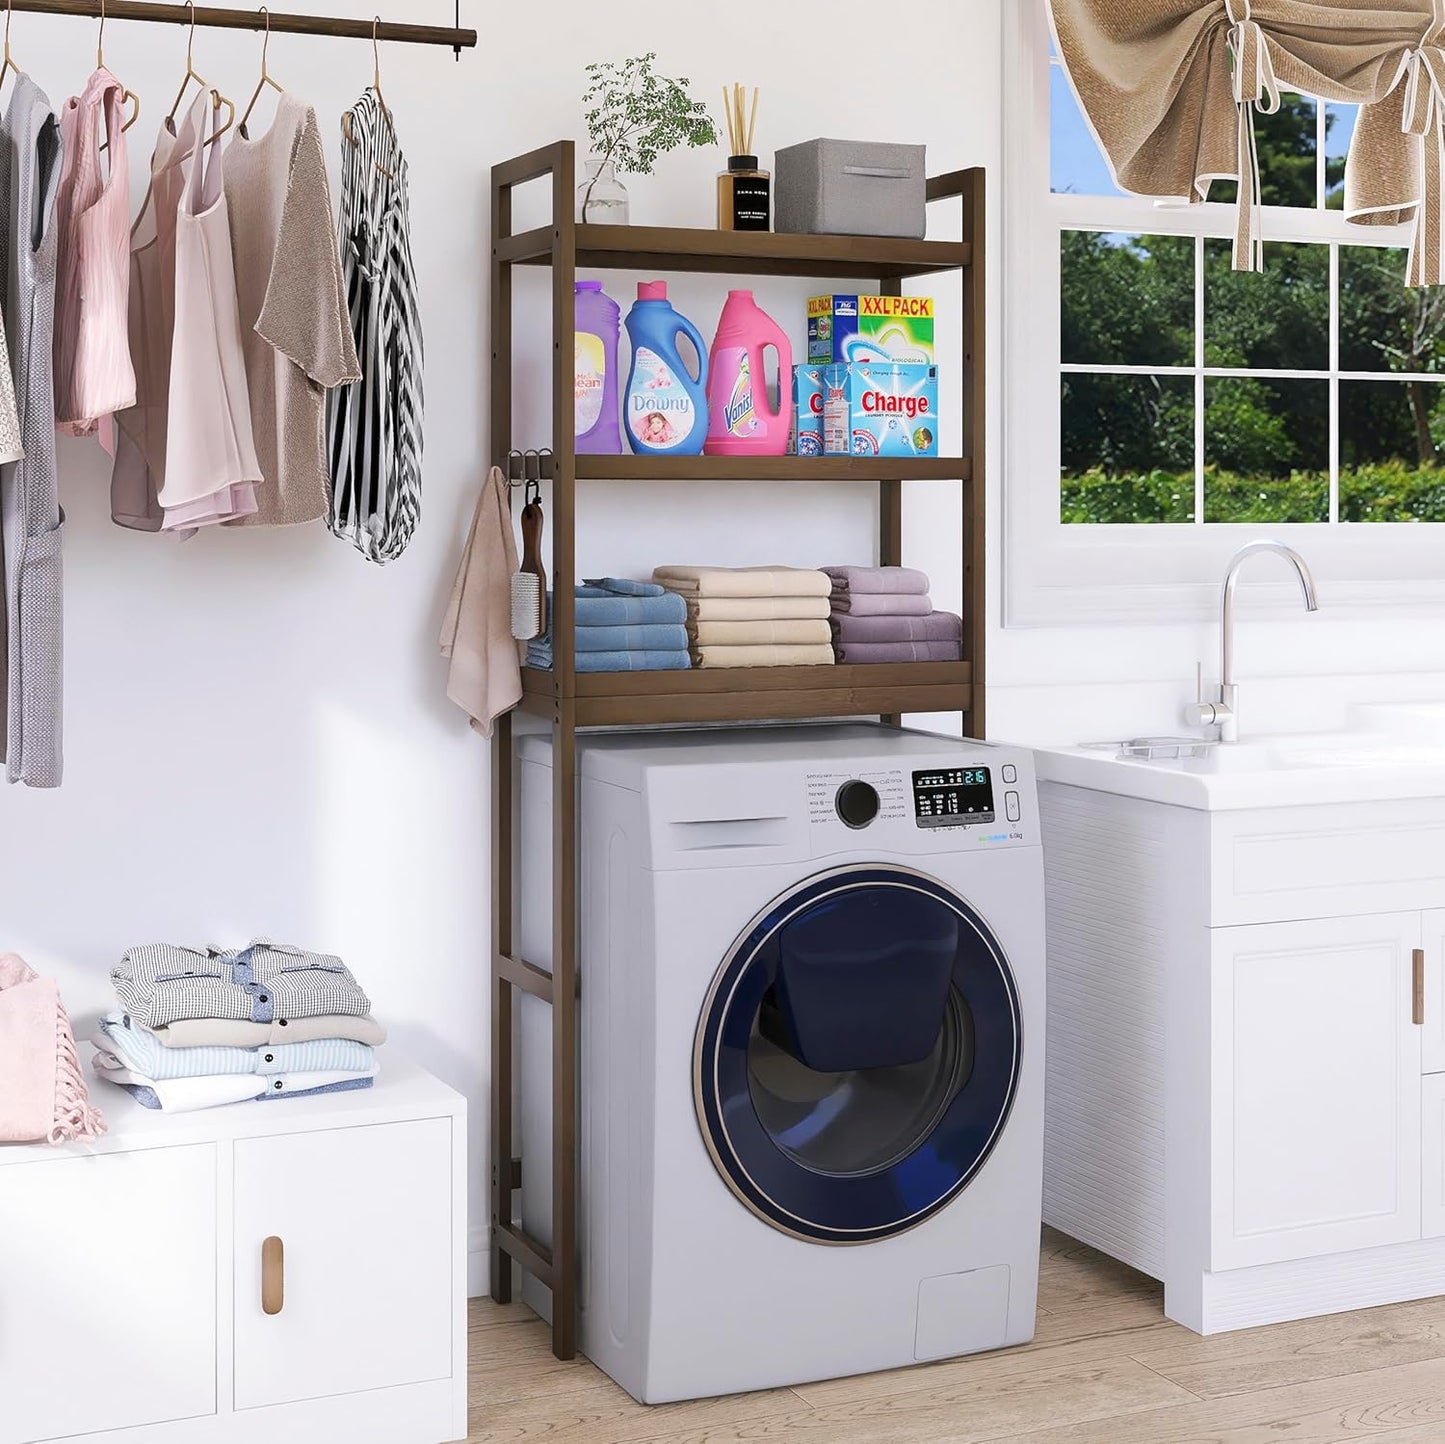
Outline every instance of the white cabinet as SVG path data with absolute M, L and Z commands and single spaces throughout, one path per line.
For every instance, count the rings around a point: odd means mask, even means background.
M 0 1444 L 44 1440 L 211 1415 L 216 1409 L 216 1148 L 200 1145 L 94 1157 L 65 1157 L 0 1171 Z
M 1422 1067 L 1427 1074 L 1445 1072 L 1445 910 L 1432 910 L 1423 914 L 1423 1006 Z
M 1421 1232 L 1421 1032 L 1412 1017 L 1413 956 L 1421 944 L 1421 914 L 1415 913 L 1212 929 L 1214 1095 L 1211 1113 L 1214 1164 L 1211 1268 L 1219 1270 L 1418 1240 Z
M 375 1088 L 360 1092 L 250 1104 L 179 1116 L 150 1113 L 114 1089 L 97 1094 L 111 1130 L 99 1140 L 61 1147 L 0 1147 L 0 1444 L 39 1444 L 82 1436 L 91 1444 L 438 1444 L 466 1436 L 466 1147 L 464 1099 L 387 1049 Z M 262 1299 L 262 1245 L 271 1237 L 282 1243 L 279 1290 Z
M 246 1409 L 448 1378 L 452 1369 L 450 1131 L 447 1119 L 240 1141 L 235 1154 L 235 1408 Z M 262 1249 L 268 1237 L 281 1240 L 280 1310 L 269 1316 L 262 1306 Z

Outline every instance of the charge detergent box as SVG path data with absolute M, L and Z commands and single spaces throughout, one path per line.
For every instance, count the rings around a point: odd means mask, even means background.
M 864 457 L 938 456 L 938 369 L 930 365 L 884 362 L 829 366 L 824 372 L 824 454 Z
M 794 416 L 791 454 L 802 456 L 818 456 L 824 453 L 824 366 L 798 365 L 793 368 Z
M 888 361 L 931 365 L 935 363 L 934 299 L 915 296 L 830 295 L 811 298 L 808 303 L 808 361 L 813 364 L 842 364 L 870 361 Z

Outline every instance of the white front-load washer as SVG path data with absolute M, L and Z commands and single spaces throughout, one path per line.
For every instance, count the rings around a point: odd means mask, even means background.
M 1034 1334 L 1041 1204 L 1044 990 L 1043 875 L 1032 759 L 1028 751 L 867 725 L 586 736 L 579 739 L 581 1344 L 584 1353 L 642 1402 L 669 1401 L 851 1375 L 1025 1342 Z M 521 997 L 522 1223 L 550 1242 L 551 1010 Z M 549 741 L 521 739 L 521 955 L 548 966 L 553 802 Z M 532 1282 L 525 1296 L 545 1314 L 547 1291 Z

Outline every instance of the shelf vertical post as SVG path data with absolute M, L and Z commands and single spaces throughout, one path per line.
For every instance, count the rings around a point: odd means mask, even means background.
M 986 172 L 981 166 L 965 172 L 963 192 L 963 239 L 972 246 L 972 262 L 963 279 L 963 355 L 965 370 L 964 417 L 964 454 L 972 458 L 971 478 L 965 483 L 962 538 L 965 653 L 973 668 L 972 704 L 968 717 L 968 734 L 982 740 L 987 734 L 984 681 L 987 640 L 987 485 L 986 446 L 987 388 L 986 322 L 987 318 L 987 233 Z
M 553 668 L 558 690 L 553 729 L 553 1099 L 552 1322 L 554 1355 L 563 1361 L 576 1357 L 578 1317 L 577 1191 L 578 1119 L 577 830 L 575 623 L 576 544 L 575 379 L 575 146 L 560 144 L 552 174 L 553 241 L 552 268 L 552 308 L 554 332 L 552 446 L 555 463 L 552 503 Z
M 879 566 L 901 566 L 903 550 L 902 521 L 903 489 L 901 480 L 885 478 L 879 484 Z M 897 296 L 902 294 L 902 279 L 890 277 L 880 281 L 880 295 Z M 901 727 L 903 718 L 901 713 L 884 714 L 881 720 L 888 726 Z

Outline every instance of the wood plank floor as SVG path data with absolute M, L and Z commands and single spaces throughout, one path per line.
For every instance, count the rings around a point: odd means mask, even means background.
M 716 1444 L 759 1440 L 769 1444 L 981 1444 L 985 1441 L 1072 1444 L 1445 1444 L 1445 1300 L 1424 1301 L 1202 1339 L 1162 1317 L 1162 1286 L 1048 1229 L 1043 1241 L 1037 1338 L 1024 1348 L 881 1374 L 721 1399 L 643 1408 L 584 1359 L 563 1365 L 551 1356 L 546 1328 L 524 1307 L 474 1301 L 471 1322 L 471 1444 L 534 1441 L 557 1444 Z

